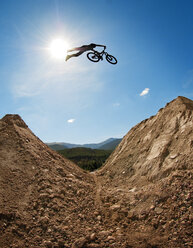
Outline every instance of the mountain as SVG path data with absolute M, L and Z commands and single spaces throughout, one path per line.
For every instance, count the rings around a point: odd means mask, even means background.
M 74 144 L 62 142 L 58 142 L 46 143 L 48 146 L 54 150 L 62 150 L 67 148 L 71 149 L 72 148 L 78 147 L 82 147 L 94 149 L 109 150 L 114 150 L 116 146 L 120 143 L 121 139 L 114 138 L 110 138 L 102 142 L 98 143 L 84 144 L 82 145 L 78 144 Z
M 49 143 L 51 144 L 47 143 L 46 143 L 52 150 L 59 151 L 64 149 L 68 149 L 68 147 L 67 146 L 62 144 L 63 143 L 59 144 L 61 143 Z
M 112 140 L 105 144 L 101 145 L 98 149 L 105 150 L 114 150 L 121 141 L 123 139 L 112 139 Z
M 112 149 L 116 148 L 112 145 L 111 146 L 112 142 L 115 142 L 116 144 L 120 142 L 121 140 L 122 139 L 110 138 L 102 142 L 95 144 L 86 144 L 82 146 L 93 149 L 103 149 L 103 148 L 101 147 L 106 146 L 108 146 L 108 143 L 112 148 Z M 104 149 L 104 150 L 108 150 L 106 149 Z

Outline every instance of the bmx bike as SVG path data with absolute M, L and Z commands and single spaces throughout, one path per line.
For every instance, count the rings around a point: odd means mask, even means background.
M 117 59 L 113 56 L 109 54 L 106 51 L 105 53 L 105 49 L 101 52 L 97 52 L 99 51 L 94 50 L 91 52 L 87 53 L 87 57 L 90 61 L 95 62 L 100 62 L 98 61 L 103 60 L 103 58 L 104 54 L 106 59 L 109 63 L 113 64 L 117 64 Z

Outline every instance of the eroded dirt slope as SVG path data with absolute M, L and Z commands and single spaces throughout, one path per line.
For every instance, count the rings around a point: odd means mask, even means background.
M 65 159 L 50 149 L 37 138 L 18 115 L 7 115 L 0 120 L 0 248 L 16 247 L 20 248 L 33 247 L 78 247 L 95 242 L 102 243 L 96 237 L 97 233 L 104 229 L 95 199 L 95 185 L 93 177 L 79 168 L 71 162 Z
M 100 190 L 101 200 L 104 204 L 105 211 L 111 223 L 118 223 L 120 228 L 120 232 L 127 240 L 129 247 L 190 247 L 193 245 L 192 234 L 192 223 L 193 217 L 192 213 L 193 195 L 193 177 L 192 173 L 193 165 L 193 101 L 183 97 L 179 97 L 165 106 L 167 107 L 160 110 L 157 115 L 143 121 L 131 129 L 114 152 L 107 161 L 105 165 L 97 173 L 97 178 L 100 183 Z
M 124 184 L 128 182 L 142 185 L 148 182 L 155 182 L 162 178 L 163 178 L 170 174 L 172 170 L 179 169 L 184 166 L 184 169 L 192 169 L 193 158 L 192 154 L 193 150 L 193 101 L 190 100 L 184 97 L 178 97 L 178 98 L 166 105 L 166 108 L 160 109 L 157 115 L 143 121 L 131 129 L 108 160 L 105 165 L 101 170 L 101 171 L 107 179 L 113 178 L 111 183 L 115 183 Z M 114 176 L 116 176 L 116 180 L 113 180 Z

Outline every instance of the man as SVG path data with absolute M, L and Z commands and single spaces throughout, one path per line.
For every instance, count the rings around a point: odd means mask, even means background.
M 74 54 L 68 55 L 66 57 L 66 62 L 69 58 L 73 57 L 76 57 L 81 55 L 83 53 L 87 51 L 92 50 L 97 46 L 101 47 L 105 47 L 103 48 L 106 49 L 106 46 L 102 45 L 99 45 L 92 43 L 88 45 L 82 45 L 84 46 L 74 48 L 67 51 L 67 52 L 78 51 L 80 52 Z

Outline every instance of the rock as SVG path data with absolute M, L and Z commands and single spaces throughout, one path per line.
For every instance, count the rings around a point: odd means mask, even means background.
M 157 214 L 161 214 L 163 211 L 163 209 L 159 207 L 157 207 L 156 206 L 155 211 Z
M 174 155 L 170 155 L 171 160 L 172 159 L 174 159 L 179 155 L 177 154 L 172 154 Z
M 83 248 L 84 244 L 85 245 L 87 241 L 87 239 L 83 237 L 77 240 L 73 243 L 72 248 Z
M 119 208 L 120 210 L 120 205 L 119 204 L 115 204 L 111 206 L 110 209 L 114 211 L 118 210 Z
M 99 231 L 99 236 L 107 236 L 111 233 L 108 231 L 101 231 L 100 233 Z
M 45 247 L 50 248 L 52 248 L 52 242 L 50 241 L 44 241 L 44 243 Z
M 119 228 L 116 229 L 116 234 L 119 236 L 123 235 L 122 234 L 121 229 Z
M 42 193 L 39 195 L 39 199 L 43 201 L 47 201 L 49 198 L 49 194 L 47 193 Z
M 116 239 L 112 236 L 108 236 L 107 239 L 108 240 L 114 240 Z
M 35 242 L 40 242 L 42 239 L 38 234 L 35 238 Z
M 64 241 L 60 240 L 58 242 L 58 247 L 60 248 L 64 248 L 65 246 L 65 245 Z
M 96 233 L 92 233 L 90 236 L 90 240 L 92 241 L 95 240 L 96 236 Z
M 82 219 L 84 219 L 85 216 L 82 214 L 78 214 L 78 217 Z
M 39 220 L 41 224 L 48 224 L 49 220 L 50 219 L 46 216 L 44 216 L 39 219 L 41 220 Z
M 178 197 L 174 196 L 173 195 L 172 200 L 176 201 L 178 199 L 176 198 Z
M 137 188 L 135 187 L 131 189 L 130 188 L 129 192 L 136 192 Z
M 100 222 L 102 218 L 99 214 L 97 217 L 98 222 L 99 220 Z
M 150 207 L 150 210 L 154 210 L 155 208 L 154 204 L 153 206 L 152 204 Z
M 186 200 L 190 200 L 191 199 L 191 195 L 192 194 L 188 193 L 185 198 Z
M 89 244 L 86 246 L 89 248 L 101 248 L 101 245 L 93 243 Z

